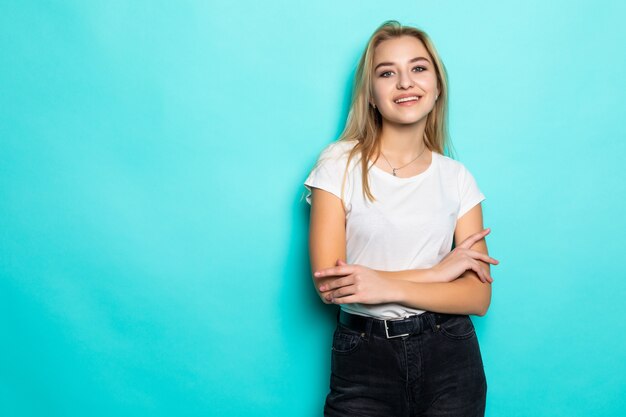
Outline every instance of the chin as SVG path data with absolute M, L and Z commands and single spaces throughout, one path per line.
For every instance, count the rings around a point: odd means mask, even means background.
M 421 112 L 417 112 L 412 114 L 394 114 L 389 117 L 382 116 L 385 120 L 391 123 L 401 125 L 408 125 L 415 124 L 427 118 L 427 117 L 431 110 L 425 113 Z
M 387 121 L 394 124 L 401 125 L 411 125 L 416 124 L 425 119 L 428 115 L 429 114 L 427 114 L 420 117 L 415 117 L 393 118 L 388 118 Z

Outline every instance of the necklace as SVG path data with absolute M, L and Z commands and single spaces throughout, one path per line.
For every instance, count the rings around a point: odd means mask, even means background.
M 393 167 L 389 162 L 382 151 L 380 151 L 381 154 L 386 161 L 392 169 L 393 176 L 397 176 L 396 171 L 401 169 L 407 166 L 416 160 L 423 154 L 427 147 L 425 146 L 421 153 L 418 156 L 408 163 L 400 167 L 396 168 Z

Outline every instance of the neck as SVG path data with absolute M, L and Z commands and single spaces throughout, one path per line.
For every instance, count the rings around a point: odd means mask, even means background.
M 380 139 L 380 148 L 387 158 L 391 158 L 399 164 L 407 163 L 416 157 L 425 150 L 426 145 L 423 141 L 426 121 L 424 119 L 415 124 L 407 125 L 388 123 L 383 123 Z

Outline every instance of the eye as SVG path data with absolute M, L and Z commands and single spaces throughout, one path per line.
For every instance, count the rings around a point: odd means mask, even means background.
M 381 77 L 387 78 L 392 74 L 394 73 L 391 71 L 386 71 L 379 74 L 380 78 Z
M 417 66 L 413 68 L 414 71 L 418 69 L 420 70 L 415 72 L 421 72 L 426 71 L 426 68 L 421 66 Z

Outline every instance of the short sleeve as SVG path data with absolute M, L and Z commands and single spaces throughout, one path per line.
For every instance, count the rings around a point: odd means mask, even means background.
M 486 198 L 479 188 L 474 177 L 465 166 L 461 165 L 461 169 L 459 171 L 459 187 L 460 205 L 457 220 L 475 206 L 481 202 Z
M 310 206 L 312 192 L 311 187 L 319 188 L 329 192 L 341 199 L 342 182 L 346 161 L 338 157 L 334 144 L 323 150 L 314 167 L 307 178 L 304 183 L 306 190 L 305 200 Z

